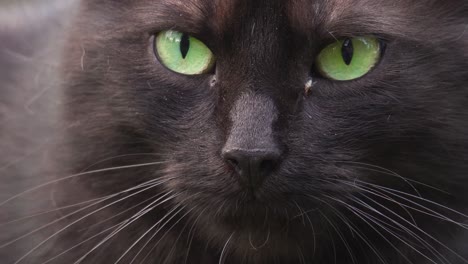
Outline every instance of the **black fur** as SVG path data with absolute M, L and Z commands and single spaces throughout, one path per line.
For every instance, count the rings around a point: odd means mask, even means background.
M 13 72 L 2 73 L 1 105 L 1 165 L 2 209 L 0 216 L 0 258 L 2 263 L 69 263 L 168 263 L 333 263 L 341 264 L 410 263 L 468 263 L 468 31 L 468 5 L 464 0 L 304 0 L 286 1 L 276 0 L 248 1 L 164 0 L 110 1 L 82 0 L 68 9 L 63 34 L 56 50 L 59 60 L 52 78 L 42 78 L 47 91 L 37 96 L 37 91 L 18 91 L 13 88 L 29 85 L 11 79 Z M 320 50 L 335 39 L 369 35 L 379 37 L 385 47 L 381 61 L 368 75 L 356 80 L 338 83 L 324 78 L 315 70 L 314 61 Z M 193 35 L 207 44 L 216 56 L 216 70 L 212 73 L 194 76 L 181 75 L 166 69 L 154 56 L 153 39 L 156 32 L 174 29 Z M 223 157 L 227 149 L 271 150 L 276 155 L 269 174 L 258 180 L 254 190 Z M 17 64 L 7 55 L 16 48 L 8 45 L 1 56 L 3 70 Z M 159 197 L 162 203 L 146 213 L 143 209 Z M 4 31 L 5 39 L 16 39 L 14 30 Z M 10 221 L 48 210 L 43 214 L 14 222 Z M 150 181 L 156 185 L 141 185 Z

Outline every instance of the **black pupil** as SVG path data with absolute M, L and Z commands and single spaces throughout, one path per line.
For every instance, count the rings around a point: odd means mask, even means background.
M 346 65 L 350 65 L 351 61 L 352 61 L 354 49 L 353 48 L 352 40 L 348 38 L 346 39 L 345 39 L 342 46 L 342 51 L 341 49 L 343 59 Z
M 180 47 L 180 51 L 183 59 L 185 59 L 187 54 L 189 50 L 190 44 L 189 36 L 187 34 L 183 34 L 181 38 Z

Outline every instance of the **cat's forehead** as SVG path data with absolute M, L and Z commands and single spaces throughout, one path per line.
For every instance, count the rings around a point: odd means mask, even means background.
M 184 13 L 184 19 L 190 19 L 196 24 L 209 24 L 214 28 L 221 31 L 225 30 L 227 26 L 233 23 L 245 22 L 249 15 L 260 9 L 264 16 L 259 19 L 275 20 L 271 17 L 282 17 L 282 23 L 286 23 L 300 31 L 309 32 L 319 26 L 328 30 L 352 29 L 359 30 L 361 26 L 370 28 L 362 31 L 377 32 L 383 31 L 392 34 L 405 29 L 402 28 L 393 28 L 392 25 L 403 25 L 411 22 L 411 17 L 418 13 L 423 13 L 424 7 L 419 0 L 400 0 L 396 1 L 374 0 L 260 0 L 256 1 L 246 0 L 159 0 L 158 2 L 166 7 L 170 11 Z
M 244 17 L 236 17 L 242 10 L 246 14 L 253 9 L 262 9 L 267 12 L 286 14 L 293 19 L 302 19 L 308 17 L 315 16 L 321 13 L 330 12 L 329 15 L 336 16 L 343 10 L 351 10 L 352 7 L 360 4 L 363 0 L 276 0 L 260 1 L 238 0 L 159 0 L 158 2 L 171 10 L 191 15 L 193 19 L 203 20 L 206 19 L 217 21 L 221 26 L 225 22 L 234 19 L 241 19 Z M 208 12 L 210 16 L 207 17 Z M 373 1 L 378 2 L 379 0 Z
M 188 12 L 193 12 L 194 15 L 198 15 L 201 17 L 203 14 L 199 11 L 210 9 L 215 9 L 219 18 L 229 18 L 231 13 L 232 15 L 236 9 L 249 6 L 253 8 L 272 7 L 271 3 L 276 3 L 280 6 L 292 11 L 292 14 L 299 14 L 299 11 L 315 11 L 334 10 L 338 11 L 349 10 L 359 8 L 364 8 L 363 11 L 367 10 L 372 6 L 386 2 L 381 0 L 375 0 L 371 1 L 365 0 L 270 0 L 266 1 L 232 0 L 160 0 L 158 1 L 146 1 L 149 2 L 158 2 L 164 5 L 173 7 Z
M 139 30 L 154 31 L 171 28 L 200 36 L 202 35 L 224 40 L 226 35 L 231 35 L 241 41 L 254 37 L 254 30 L 262 30 L 265 36 L 290 34 L 290 36 L 306 36 L 311 40 L 333 37 L 339 37 L 361 35 L 378 35 L 384 38 L 407 37 L 421 40 L 425 37 L 418 37 L 424 29 L 434 27 L 440 24 L 440 14 L 451 12 L 448 7 L 455 6 L 443 3 L 456 3 L 462 0 L 431 1 L 425 0 L 293 0 L 142 0 L 123 1 L 105 0 L 82 0 L 85 5 L 84 11 L 88 10 L 90 15 L 102 15 L 102 13 L 119 21 L 125 20 L 126 23 L 109 23 L 106 27 L 117 27 L 125 31 Z M 114 30 L 109 31 L 108 35 L 119 34 Z

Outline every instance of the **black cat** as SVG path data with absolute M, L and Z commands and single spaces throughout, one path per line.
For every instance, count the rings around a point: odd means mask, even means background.
M 455 264 L 468 263 L 468 6 L 464 0 L 292 0 L 213 0 L 138 0 L 132 1 L 82 0 L 60 10 L 63 20 L 46 19 L 46 24 L 60 27 L 46 45 L 51 51 L 42 62 L 39 56 L 24 56 L 26 61 L 18 67 L 11 39 L 20 39 L 17 51 L 41 36 L 43 26 L 32 26 L 31 40 L 18 30 L 6 31 L 3 57 L 1 80 L 5 85 L 1 90 L 1 167 L 0 263 L 220 263 Z M 39 74 L 39 84 L 32 81 L 35 72 L 42 70 L 45 62 L 52 65 L 48 74 Z M 26 65 L 34 67 L 25 71 L 26 85 L 17 74 Z M 32 91 L 23 87 L 40 87 Z

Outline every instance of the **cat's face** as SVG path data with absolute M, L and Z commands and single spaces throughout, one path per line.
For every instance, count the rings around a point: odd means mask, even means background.
M 222 245 L 232 235 L 241 250 L 260 243 L 268 236 L 272 245 L 270 253 L 287 254 L 288 246 L 313 245 L 313 236 L 326 237 L 330 220 L 341 218 L 332 208 L 354 203 L 366 198 L 379 199 L 373 184 L 415 194 L 410 179 L 446 190 L 461 182 L 459 172 L 467 167 L 458 161 L 466 157 L 468 117 L 467 105 L 466 42 L 463 30 L 466 12 L 461 1 L 376 1 L 354 0 L 314 1 L 241 1 L 168 0 L 152 1 L 87 1 L 83 3 L 76 25 L 70 31 L 70 40 L 65 53 L 67 117 L 74 126 L 70 136 L 80 136 L 75 148 L 87 154 L 73 156 L 80 164 L 107 157 L 144 152 L 153 153 L 161 164 L 132 176 L 140 181 L 157 178 L 166 179 L 161 190 L 178 194 L 172 204 L 182 206 L 191 217 L 199 218 L 200 236 Z M 375 39 L 379 48 L 375 65 L 361 77 L 344 81 L 334 80 L 318 70 L 318 56 L 330 43 L 359 37 Z M 157 34 L 169 30 L 185 33 L 199 40 L 210 49 L 216 61 L 206 73 L 191 75 L 178 73 L 164 65 L 155 46 Z M 352 210 L 340 209 L 342 214 L 354 218 Z M 91 192 L 101 192 L 101 187 L 94 186 Z M 418 186 L 422 193 L 432 190 Z M 98 150 L 93 150 L 94 144 L 101 144 Z

